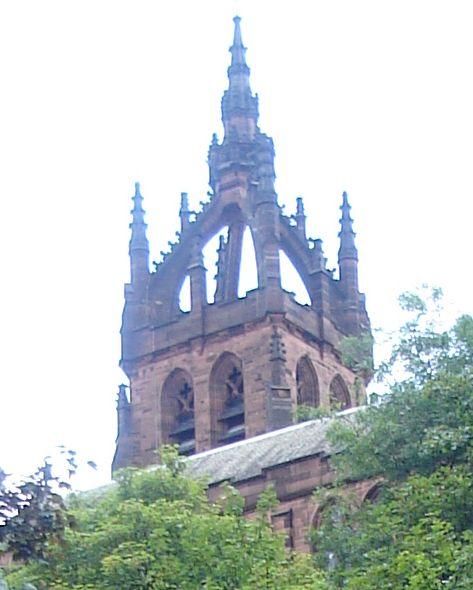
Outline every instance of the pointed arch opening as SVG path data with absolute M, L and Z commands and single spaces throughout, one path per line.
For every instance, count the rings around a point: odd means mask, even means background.
M 210 376 L 211 422 L 211 432 L 212 444 L 216 445 L 234 442 L 245 438 L 244 384 L 241 360 L 231 352 L 223 352 L 213 365 Z
M 279 252 L 281 279 L 281 285 L 284 290 L 292 294 L 296 302 L 302 305 L 311 305 L 311 299 L 307 289 L 299 273 L 292 262 L 284 251 L 280 249 Z
M 248 292 L 258 288 L 258 274 L 257 269 L 256 254 L 253 237 L 250 227 L 246 226 L 243 233 L 242 248 L 241 262 L 238 285 L 238 297 L 242 298 L 246 296 Z
M 195 452 L 195 426 L 194 403 L 194 394 L 192 378 L 188 372 L 181 368 L 173 370 L 166 379 L 163 386 L 161 398 L 161 413 L 162 439 L 163 443 L 173 443 L 179 445 L 179 452 L 184 455 L 189 455 Z
M 217 278 L 222 262 L 221 252 L 222 246 L 228 239 L 228 226 L 225 226 L 211 237 L 204 246 L 202 250 L 206 272 L 207 303 L 214 303 L 216 298 L 217 287 Z
M 338 373 L 332 380 L 329 389 L 330 407 L 335 410 L 339 411 L 347 409 L 352 407 L 350 395 L 349 390 L 344 380 Z
M 180 289 L 178 299 L 178 303 L 180 311 L 185 312 L 189 312 L 191 309 L 191 295 L 190 278 L 188 274 L 184 279 L 184 280 Z
M 297 406 L 304 406 L 318 407 L 320 404 L 320 398 L 319 381 L 313 364 L 308 356 L 304 356 L 299 359 L 296 369 Z

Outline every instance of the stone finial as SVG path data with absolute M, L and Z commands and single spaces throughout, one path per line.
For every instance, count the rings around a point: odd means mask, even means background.
M 301 216 L 305 215 L 303 200 L 303 198 L 301 197 L 297 197 L 296 200 L 296 216 Z
M 189 209 L 188 194 L 185 192 L 181 192 L 181 202 L 180 206 L 179 215 L 181 222 L 181 232 L 185 231 L 189 225 L 190 221 L 190 215 L 191 213 Z
M 297 228 L 305 239 L 306 227 L 306 218 L 303 201 L 302 197 L 296 197 L 296 213 L 293 218 L 296 222 Z
M 241 19 L 238 15 L 233 18 L 234 26 L 234 32 L 233 43 L 230 49 L 232 56 L 232 65 L 238 64 L 241 65 L 246 65 L 245 59 L 245 55 L 246 49 L 243 45 L 241 33 L 241 29 L 240 25 Z

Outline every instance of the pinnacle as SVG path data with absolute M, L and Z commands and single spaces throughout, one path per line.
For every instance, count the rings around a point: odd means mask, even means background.
M 140 184 L 139 182 L 135 182 L 135 193 L 133 197 L 132 198 L 134 204 L 131 213 L 132 213 L 134 217 L 136 213 L 144 213 L 144 211 L 142 207 L 143 198 L 140 191 Z
M 132 217 L 132 221 L 130 224 L 130 229 L 132 230 L 130 244 L 130 251 L 137 249 L 148 249 L 148 242 L 146 236 L 146 228 L 147 226 L 144 220 L 145 211 L 142 206 L 143 198 L 140 192 L 140 182 L 135 182 L 135 193 L 132 198 L 133 202 L 133 208 L 131 211 Z
M 350 215 L 351 206 L 349 205 L 347 192 L 345 190 L 342 195 L 342 204 L 340 208 L 342 212 L 342 216 L 340 220 L 341 228 L 339 235 L 340 240 L 339 261 L 344 258 L 352 258 L 357 259 L 357 250 L 355 244 L 355 233 L 353 230 L 353 221 Z

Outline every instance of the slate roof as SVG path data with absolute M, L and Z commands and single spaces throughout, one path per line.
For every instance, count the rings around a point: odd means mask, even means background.
M 241 482 L 261 475 L 266 469 L 303 458 L 320 454 L 330 455 L 333 451 L 326 437 L 327 429 L 333 422 L 333 418 L 325 418 L 305 422 L 267 433 L 220 447 L 191 456 L 186 461 L 186 472 L 192 477 L 205 477 L 210 485 L 225 481 L 232 483 Z M 360 408 L 354 408 L 337 414 L 337 417 L 351 415 Z

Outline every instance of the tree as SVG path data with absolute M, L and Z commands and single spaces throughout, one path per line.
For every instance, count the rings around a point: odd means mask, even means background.
M 31 564 L 9 575 L 9 580 L 13 588 L 27 580 L 41 589 L 62 590 L 159 590 L 170 589 L 193 590 L 200 588 L 208 590 L 291 589 L 327 589 L 323 575 L 315 569 L 307 556 L 293 556 L 285 552 L 282 537 L 271 530 L 267 515 L 274 505 L 274 493 L 270 489 L 260 498 L 257 518 L 249 520 L 243 514 L 243 499 L 228 486 L 218 504 L 208 503 L 205 482 L 189 480 L 183 473 L 183 463 L 173 448 L 164 448 L 161 467 L 147 471 L 127 469 L 118 474 L 116 485 L 105 491 L 72 497 L 69 509 L 75 520 L 75 528 L 67 530 L 64 542 L 51 544 L 45 557 L 48 562 Z
M 461 316 L 449 330 L 442 330 L 429 311 L 429 305 L 416 294 L 406 294 L 401 299 L 402 306 L 410 315 L 403 327 L 388 364 L 397 377 L 382 404 L 369 407 L 344 421 L 338 420 L 331 434 L 333 443 L 341 450 L 333 459 L 340 481 L 376 478 L 383 483 L 376 500 L 359 506 L 346 490 L 332 491 L 336 498 L 328 508 L 318 531 L 314 532 L 313 541 L 318 550 L 316 562 L 330 571 L 330 577 L 337 587 L 373 589 L 385 588 L 404 589 L 470 588 L 473 583 L 472 555 L 473 551 L 473 317 Z M 434 290 L 431 303 L 438 305 L 440 293 Z
M 0 469 L 0 550 L 9 552 L 15 560 L 26 562 L 30 560 L 39 560 L 44 559 L 50 541 L 62 542 L 67 527 L 71 524 L 61 491 L 70 489 L 70 484 L 61 477 L 54 474 L 50 458 L 48 456 L 34 474 L 15 484 L 10 483 L 4 471 Z M 69 475 L 74 474 L 76 467 L 75 452 L 61 448 L 60 453 L 66 464 Z

